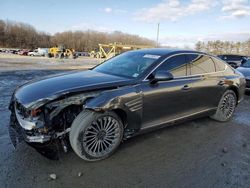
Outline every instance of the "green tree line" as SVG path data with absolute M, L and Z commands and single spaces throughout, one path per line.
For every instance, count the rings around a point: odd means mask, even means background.
M 143 45 L 155 46 L 155 42 L 146 38 L 135 35 L 124 33 L 119 31 L 115 31 L 111 33 L 95 31 L 94 30 L 78 31 L 68 31 L 57 33 L 53 35 L 43 32 L 38 31 L 32 26 L 28 24 L 24 23 L 9 21 L 0 20 L 0 47 L 5 48 L 22 48 L 33 49 L 39 47 L 47 47 L 45 48 L 61 45 L 63 45 L 67 48 L 73 48 L 78 51 L 89 51 L 94 50 L 98 48 L 98 44 L 107 44 L 117 42 L 124 44 Z
M 216 55 L 223 54 L 231 54 L 250 55 L 250 39 L 246 40 L 248 41 L 240 42 L 222 41 L 218 40 L 216 41 L 200 42 L 202 41 L 197 42 L 195 46 L 196 50 L 214 54 Z

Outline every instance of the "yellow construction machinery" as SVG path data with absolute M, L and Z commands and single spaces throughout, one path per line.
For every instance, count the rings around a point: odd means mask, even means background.
M 95 58 L 104 58 L 108 59 L 121 53 L 126 51 L 133 50 L 141 49 L 146 48 L 151 48 L 152 46 L 134 45 L 127 45 L 120 43 L 118 43 L 114 42 L 116 43 L 104 44 L 99 44 L 99 50 L 97 51 L 92 51 L 89 53 L 90 57 Z
M 66 49 L 65 47 L 61 46 L 57 47 L 55 47 L 49 48 L 48 52 L 48 56 L 50 57 L 59 58 L 69 58 L 73 59 L 77 57 L 75 54 L 75 50 L 73 49 Z

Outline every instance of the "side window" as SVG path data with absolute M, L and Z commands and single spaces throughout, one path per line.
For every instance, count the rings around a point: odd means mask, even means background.
M 178 55 L 173 57 L 172 57 L 164 62 L 163 64 L 159 66 L 157 70 L 164 70 L 168 71 L 172 73 L 174 77 L 179 77 L 188 75 L 187 74 L 187 65 L 185 55 Z
M 216 71 L 224 71 L 225 69 L 225 63 L 222 61 L 216 58 L 212 58 L 213 62 L 214 61 L 216 69 Z
M 208 73 L 215 72 L 215 67 L 214 63 L 210 57 L 205 55 L 201 55 L 197 54 L 198 55 L 192 54 L 188 55 L 187 56 L 188 62 L 190 63 L 191 73 L 191 75 L 194 75 Z

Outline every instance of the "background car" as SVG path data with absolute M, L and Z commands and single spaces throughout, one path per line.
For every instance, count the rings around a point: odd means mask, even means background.
M 20 50 L 18 53 L 18 55 L 23 55 L 27 56 L 29 52 L 29 50 L 23 49 L 24 50 Z
M 89 56 L 89 53 L 87 52 L 76 52 L 74 53 L 78 56 L 87 56 L 85 57 Z
M 46 151 L 50 154 L 59 150 L 53 148 L 63 148 L 66 152 L 69 144 L 78 156 L 87 161 L 95 161 L 109 157 L 118 147 L 121 141 L 150 130 L 204 116 L 209 116 L 216 121 L 229 121 L 233 116 L 236 106 L 243 98 L 245 90 L 245 80 L 244 76 L 231 68 L 223 61 L 213 56 L 201 52 L 166 49 L 147 49 L 127 52 L 110 59 L 90 70 L 63 74 L 27 83 L 18 88 L 14 93 L 10 103 L 11 117 L 10 125 L 11 139 L 14 144 L 21 138 L 42 153 Z M 53 147 L 53 143 L 61 145 Z M 43 148 L 47 149 L 41 152 Z
M 19 54 L 17 53 L 21 50 L 19 49 L 15 49 L 15 51 L 14 49 L 12 53 L 15 54 Z
M 250 59 L 248 59 L 238 68 L 236 69 L 243 74 L 245 76 L 246 80 L 246 90 L 249 91 L 250 91 Z
M 45 56 L 48 52 L 48 48 L 38 48 L 33 51 L 28 52 L 28 54 L 26 55 L 33 56 Z
M 248 56 L 236 55 L 229 54 L 226 54 L 222 55 L 218 55 L 219 58 L 225 61 L 231 66 L 234 68 L 236 68 L 240 66 L 240 65 L 246 61 L 247 57 Z

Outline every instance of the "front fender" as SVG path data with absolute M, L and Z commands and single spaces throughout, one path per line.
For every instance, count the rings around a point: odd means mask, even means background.
M 103 92 L 99 95 L 93 98 L 88 99 L 85 104 L 84 108 L 87 109 L 93 110 L 97 112 L 100 112 L 116 110 L 118 109 L 123 111 L 127 114 L 126 115 L 127 128 L 132 129 L 139 129 L 141 126 L 142 119 L 143 103 L 143 96 L 138 86 L 125 86 L 127 87 L 122 87 L 117 89 L 105 91 Z

